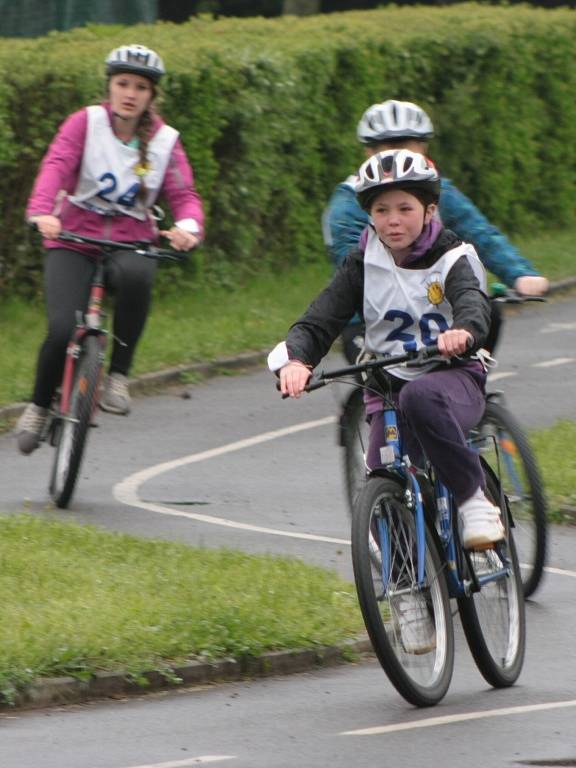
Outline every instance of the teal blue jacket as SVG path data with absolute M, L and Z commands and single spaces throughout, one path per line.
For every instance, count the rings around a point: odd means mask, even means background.
M 462 240 L 473 244 L 485 268 L 511 288 L 518 277 L 539 274 L 532 264 L 522 256 L 519 252 L 501 232 L 489 222 L 468 197 L 458 190 L 448 178 L 442 178 L 439 208 L 440 217 L 445 228 L 451 230 Z M 361 234 L 369 222 L 368 214 L 359 206 L 352 184 L 354 176 L 338 185 L 333 193 L 323 217 L 324 238 L 329 250 L 331 258 L 335 265 L 339 265 L 353 248 L 357 246 Z

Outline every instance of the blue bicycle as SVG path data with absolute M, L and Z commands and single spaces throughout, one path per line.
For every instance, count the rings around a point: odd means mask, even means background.
M 544 486 L 537 462 L 526 434 L 508 407 L 502 391 L 489 391 L 486 400 L 486 408 L 482 420 L 471 436 L 484 461 L 498 476 L 508 499 L 515 525 L 515 542 L 520 560 L 524 597 L 529 598 L 541 583 L 546 562 L 547 548 L 547 507 Z M 351 515 L 358 497 L 366 481 L 365 457 L 367 446 L 368 431 L 361 388 L 354 388 L 343 402 L 340 415 L 338 441 L 342 448 L 343 474 L 349 510 Z M 534 301 L 543 301 L 543 297 L 525 297 L 497 284 L 492 286 L 491 302 L 494 310 L 503 304 L 518 305 Z M 499 311 L 497 326 L 502 324 Z M 494 349 L 495 337 L 489 349 Z
M 309 391 L 349 376 L 370 372 L 377 385 L 377 392 L 385 401 L 386 446 L 382 447 L 383 467 L 371 472 L 355 501 L 352 519 L 352 557 L 357 593 L 365 624 L 375 652 L 390 681 L 405 699 L 416 706 L 433 706 L 445 696 L 452 677 L 454 662 L 454 631 L 450 599 L 456 600 L 469 648 L 483 677 L 494 687 L 508 687 L 516 681 L 522 669 L 525 650 L 525 615 L 521 576 L 512 532 L 513 526 L 509 503 L 496 471 L 481 458 L 486 480 L 487 494 L 500 509 L 506 535 L 494 548 L 478 551 L 465 550 L 461 544 L 454 501 L 450 492 L 441 482 L 430 464 L 417 471 L 405 459 L 395 404 L 391 393 L 387 368 L 400 365 L 419 366 L 439 352 L 435 346 L 418 351 L 313 375 L 308 387 Z M 498 453 L 498 442 L 494 440 L 493 451 Z

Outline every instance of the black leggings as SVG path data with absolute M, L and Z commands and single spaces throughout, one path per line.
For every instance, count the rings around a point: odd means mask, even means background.
M 33 400 L 39 407 L 49 407 L 55 390 L 62 379 L 67 344 L 74 330 L 78 311 L 85 311 L 89 295 L 91 282 L 94 272 L 94 260 L 84 254 L 66 249 L 48 249 L 46 257 L 44 275 L 45 298 L 48 326 L 48 333 L 39 351 Z M 123 344 L 114 339 L 109 371 L 128 375 L 137 343 L 144 328 L 151 302 L 151 294 L 157 262 L 129 251 L 117 251 L 107 257 L 106 270 L 106 288 L 115 298 L 113 333 Z

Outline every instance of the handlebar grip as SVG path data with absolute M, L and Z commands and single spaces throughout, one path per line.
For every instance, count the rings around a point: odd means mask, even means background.
M 275 387 L 276 385 L 276 389 L 279 393 L 281 390 L 281 388 L 280 381 L 277 381 Z M 282 393 L 281 396 L 282 399 L 288 399 L 290 396 L 287 394 Z
M 528 295 L 520 293 L 513 288 L 509 288 L 501 283 L 496 283 L 491 285 L 491 294 L 489 297 L 489 301 L 496 303 L 521 304 L 532 301 L 543 302 L 547 301 L 546 297 L 542 295 Z
M 309 380 L 307 384 L 304 389 L 305 392 L 310 392 L 323 387 L 328 383 L 322 379 L 317 377 L 313 375 Z M 276 389 L 280 392 L 280 383 L 278 380 L 276 383 Z M 286 399 L 290 397 L 290 396 L 286 394 L 281 394 L 282 399 Z

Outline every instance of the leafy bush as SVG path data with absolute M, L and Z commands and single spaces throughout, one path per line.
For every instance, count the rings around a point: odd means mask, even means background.
M 319 219 L 334 184 L 356 169 L 363 156 L 355 138 L 355 125 L 368 104 L 391 97 L 420 102 L 431 113 L 439 133 L 431 150 L 442 168 L 499 225 L 510 232 L 574 222 L 576 130 L 576 16 L 569 10 L 548 11 L 467 4 L 445 8 L 399 8 L 298 18 L 213 20 L 202 16 L 182 25 L 163 23 L 128 28 L 95 26 L 34 40 L 4 40 L 0 55 L 0 198 L 4 214 L 0 223 L 0 288 L 38 290 L 41 258 L 39 245 L 28 236 L 22 215 L 40 160 L 62 119 L 71 111 L 102 98 L 104 57 L 112 47 L 135 39 L 160 51 L 169 67 L 160 111 L 181 131 L 208 214 L 208 234 L 204 252 L 194 262 L 196 278 L 234 285 L 266 264 L 281 268 L 324 257 Z

